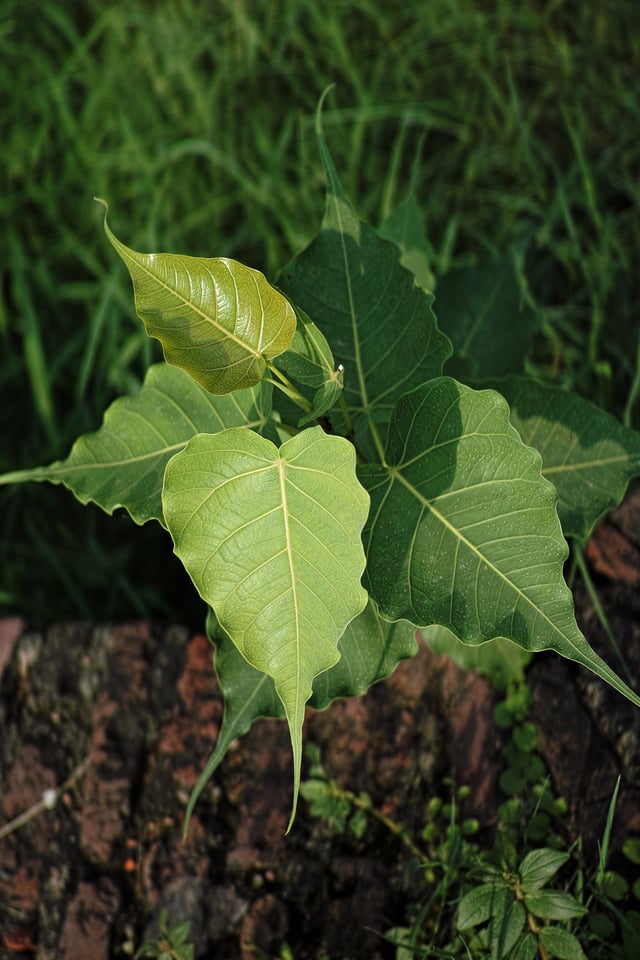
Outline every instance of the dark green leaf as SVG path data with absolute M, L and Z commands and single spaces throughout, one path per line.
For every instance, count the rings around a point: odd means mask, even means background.
M 575 623 L 572 596 L 563 579 L 563 565 L 568 553 L 555 509 L 555 487 L 542 477 L 539 453 L 524 444 L 508 420 L 509 410 L 503 398 L 494 391 L 475 391 L 448 378 L 438 378 L 399 399 L 390 425 L 384 465 L 360 467 L 359 476 L 371 495 L 371 509 L 364 535 L 367 558 L 366 585 L 384 615 L 391 619 L 404 618 L 422 627 L 436 622 L 453 631 L 464 642 L 475 644 L 502 636 L 533 652 L 550 648 L 588 667 L 639 706 L 640 699 L 592 650 Z
M 637 865 L 640 865 L 640 838 L 636 837 L 630 837 L 625 840 L 622 846 L 622 851 L 625 857 L 631 862 Z
M 502 960 L 508 956 L 521 935 L 526 921 L 526 912 L 521 903 L 513 901 L 502 914 L 495 913 L 489 925 L 489 943 L 491 951 L 492 960 Z
M 397 247 L 383 239 L 369 226 L 357 218 L 344 195 L 323 136 L 318 112 L 317 135 L 327 181 L 327 204 L 322 229 L 311 245 L 284 270 L 279 282 L 284 290 L 322 329 L 331 344 L 336 361 L 344 366 L 344 394 L 353 419 L 357 444 L 370 459 L 381 459 L 384 434 L 395 400 L 406 391 L 441 373 L 443 363 L 450 352 L 450 343 L 438 329 L 431 307 L 431 298 L 415 285 L 413 276 L 400 265 Z
M 540 931 L 539 937 L 542 945 L 550 956 L 562 960 L 587 960 L 579 942 L 576 937 L 567 931 L 556 926 L 544 926 Z
M 533 723 L 527 722 L 513 728 L 512 736 L 513 742 L 518 749 L 523 752 L 528 753 L 532 752 L 535 748 L 537 743 L 537 728 Z
M 415 283 L 427 292 L 434 292 L 435 280 L 430 268 L 429 261 L 430 250 L 426 238 L 424 216 L 417 203 L 414 192 L 410 192 L 381 226 L 378 231 L 381 237 L 396 244 L 401 252 L 400 264 L 414 275 Z
M 521 862 L 518 869 L 522 886 L 525 892 L 533 892 L 545 886 L 570 857 L 568 853 L 547 848 L 542 848 L 529 852 Z
M 509 960 L 534 960 L 538 955 L 538 944 L 535 936 L 531 933 L 526 933 L 517 943 L 509 957 Z
M 640 474 L 640 433 L 626 428 L 611 416 L 576 394 L 523 377 L 511 377 L 491 382 L 506 398 L 511 408 L 510 419 L 525 443 L 538 449 L 543 459 L 543 474 L 553 482 L 558 492 L 558 511 L 565 535 L 586 540 L 597 522 L 621 501 L 631 478 Z
M 447 373 L 460 379 L 499 376 L 518 373 L 524 369 L 524 362 L 530 352 L 534 318 L 533 312 L 524 304 L 518 279 L 517 254 L 513 252 L 481 263 L 475 266 L 452 271 L 437 279 L 435 310 L 439 325 L 452 341 L 454 352 L 446 367 Z
M 313 685 L 313 693 L 309 705 L 318 710 L 325 709 L 335 698 L 363 695 L 371 685 L 391 674 L 401 660 L 411 658 L 416 652 L 415 627 L 403 619 L 390 624 L 379 616 L 374 603 L 369 601 L 363 612 L 349 624 L 338 645 L 340 660 L 326 672 L 315 678 Z
M 628 893 L 629 887 L 627 880 L 620 874 L 612 870 L 606 870 L 601 878 L 600 885 L 603 893 L 612 900 L 618 902 L 623 900 Z
M 548 890 L 542 890 L 538 892 L 525 895 L 525 903 L 528 911 L 538 917 L 549 920 L 567 920 L 582 916 L 587 912 L 585 907 L 580 904 L 573 895 L 567 892 Z
M 511 896 L 507 889 L 494 883 L 486 883 L 473 888 L 463 896 L 458 906 L 456 921 L 456 927 L 461 930 L 465 930 L 486 922 L 493 915 L 503 915 Z

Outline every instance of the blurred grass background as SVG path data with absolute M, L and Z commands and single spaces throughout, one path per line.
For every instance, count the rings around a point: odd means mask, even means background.
M 312 128 L 315 105 L 324 87 L 335 82 L 324 116 L 328 141 L 347 192 L 361 215 L 377 226 L 405 196 L 412 170 L 436 275 L 517 242 L 527 243 L 526 280 L 539 317 L 537 368 L 638 426 L 640 198 L 640 14 L 636 0 L 589 5 L 572 0 L 425 0 L 395 4 L 378 0 L 133 0 L 57 2 L 0 0 L 1 257 L 0 318 L 0 472 L 63 458 L 77 434 L 99 427 L 105 406 L 118 394 L 136 389 L 150 361 L 160 355 L 135 316 L 128 277 L 103 236 L 95 194 L 108 199 L 115 232 L 133 248 L 235 257 L 275 278 L 279 270 L 316 233 L 323 211 L 323 181 Z M 0 491 L 0 612 L 21 613 L 36 622 L 65 618 L 168 617 L 199 623 L 202 610 L 162 531 L 78 505 L 67 491 L 46 485 Z

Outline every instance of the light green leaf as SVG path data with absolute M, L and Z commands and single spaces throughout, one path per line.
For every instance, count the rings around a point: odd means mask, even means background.
M 284 290 L 322 329 L 331 344 L 337 362 L 343 365 L 345 398 L 352 416 L 357 446 L 372 460 L 381 460 L 384 434 L 395 401 L 404 392 L 441 373 L 443 363 L 450 352 L 450 343 L 438 329 L 431 307 L 431 298 L 415 285 L 413 276 L 399 264 L 399 250 L 357 217 L 345 197 L 330 156 L 320 125 L 320 103 L 316 131 L 327 181 L 326 211 L 321 230 L 309 247 L 284 270 L 279 281 Z
M 379 228 L 379 233 L 381 237 L 396 244 L 401 252 L 400 264 L 414 275 L 415 283 L 427 292 L 433 292 L 435 287 L 435 279 L 431 271 L 429 261 L 430 249 L 426 238 L 424 216 L 417 203 L 414 192 L 410 191 L 405 198 Z
M 136 309 L 149 335 L 161 341 L 166 361 L 186 370 L 194 379 L 212 393 L 223 394 L 257 384 L 265 374 L 267 362 L 285 351 L 291 345 L 296 323 L 294 310 L 286 298 L 270 285 L 262 273 L 228 258 L 200 258 L 171 254 L 143 254 L 132 250 L 117 239 L 109 227 L 105 211 L 104 229 L 109 240 L 128 268 L 134 286 Z
M 640 474 L 640 433 L 627 428 L 610 415 L 576 394 L 523 377 L 510 377 L 491 382 L 506 398 L 511 408 L 510 420 L 526 444 L 539 450 L 543 461 L 543 475 L 553 482 L 558 492 L 558 511 L 565 535 L 586 540 L 599 520 L 622 501 L 630 479 Z
M 327 435 L 317 426 L 295 436 L 280 447 L 250 431 L 235 428 L 216 435 L 198 435 L 166 467 L 163 495 L 164 516 L 175 543 L 175 550 L 204 600 L 212 607 L 220 623 L 250 665 L 272 677 L 286 713 L 294 756 L 294 815 L 300 777 L 302 721 L 314 678 L 338 661 L 337 643 L 348 623 L 363 610 L 368 598 L 360 583 L 365 561 L 360 535 L 368 512 L 368 498 L 355 476 L 355 448 L 343 438 Z
M 513 250 L 505 255 L 481 262 L 475 266 L 448 272 L 437 280 L 435 310 L 439 325 L 452 341 L 454 349 L 453 354 L 446 367 L 447 374 L 465 380 L 469 378 L 500 376 L 521 372 L 530 350 L 535 318 L 532 310 L 524 304 L 518 278 L 517 252 Z
M 525 856 L 520 864 L 518 869 L 522 886 L 525 892 L 529 893 L 544 887 L 570 857 L 568 853 L 547 848 L 541 848 L 532 851 Z
M 298 426 L 304 426 L 328 412 L 338 400 L 343 388 L 343 370 L 336 366 L 329 345 L 321 332 L 302 310 L 295 306 L 297 325 L 292 343 L 288 351 L 278 358 L 276 366 L 296 383 L 312 389 L 312 411 L 298 420 Z
M 587 960 L 579 942 L 576 937 L 567 931 L 557 926 L 545 926 L 540 929 L 539 936 L 540 942 L 550 957 L 557 958 L 557 960 Z
M 555 488 L 542 477 L 540 454 L 525 445 L 508 421 L 508 406 L 495 391 L 475 391 L 447 378 L 438 378 L 400 399 L 390 425 L 385 466 L 363 466 L 358 474 L 371 496 L 371 511 L 364 538 L 368 559 L 366 583 L 381 612 L 390 619 L 403 618 L 422 626 L 438 623 L 453 631 L 462 641 L 473 644 L 503 636 L 532 651 L 551 649 L 588 667 L 639 706 L 640 700 L 592 650 L 575 623 L 572 597 L 561 576 L 568 550 L 555 510 Z
M 0 484 L 34 481 L 45 481 L 66 486 L 82 504 L 94 502 L 109 514 L 121 507 L 127 510 L 135 522 L 141 524 L 153 518 L 164 524 L 161 500 L 165 464 L 196 434 L 202 432 L 214 433 L 232 426 L 244 426 L 263 432 L 267 427 L 271 404 L 271 385 L 266 383 L 225 397 L 215 397 L 197 384 L 183 371 L 162 363 L 150 367 L 140 392 L 136 396 L 119 398 L 107 410 L 100 430 L 78 437 L 66 459 L 47 466 L 13 472 L 0 476 Z
M 349 623 L 338 643 L 339 662 L 313 680 L 313 693 L 308 705 L 317 710 L 324 710 L 335 698 L 363 695 L 370 686 L 392 673 L 399 661 L 412 657 L 416 651 L 415 628 L 405 621 L 390 623 L 380 618 L 373 603 L 370 599 L 362 613 Z M 215 748 L 190 797 L 185 820 L 185 832 L 198 796 L 224 757 L 232 741 L 246 733 L 257 718 L 284 718 L 284 709 L 271 678 L 248 663 L 210 612 L 207 621 L 207 633 L 215 647 L 215 668 L 224 698 L 224 717 Z

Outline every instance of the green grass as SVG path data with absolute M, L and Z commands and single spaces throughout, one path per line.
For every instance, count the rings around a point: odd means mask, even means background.
M 596 7 L 578 2 L 435 0 L 394 5 L 378 0 L 230 0 L 59 4 L 11 0 L 0 4 L 0 113 L 3 161 L 0 170 L 0 352 L 0 470 L 32 465 L 64 456 L 77 434 L 97 427 L 110 399 L 135 388 L 157 350 L 135 317 L 128 278 L 104 240 L 94 194 L 109 199 L 114 230 L 132 247 L 235 257 L 274 276 L 316 231 L 323 208 L 321 171 L 313 131 L 313 112 L 321 91 L 335 82 L 326 106 L 325 127 L 337 168 L 360 213 L 377 225 L 403 197 L 411 180 L 424 212 L 435 274 L 516 242 L 527 246 L 526 279 L 540 319 L 538 368 L 639 425 L 640 368 L 637 268 L 640 247 L 638 167 L 640 158 L 640 48 L 635 0 L 621 0 Z M 71 616 L 167 615 L 168 599 L 177 617 L 194 615 L 181 603 L 182 583 L 159 534 L 79 508 L 64 491 L 36 488 L 2 492 L 0 608 L 42 619 Z M 168 567 L 170 588 L 162 584 L 162 567 Z

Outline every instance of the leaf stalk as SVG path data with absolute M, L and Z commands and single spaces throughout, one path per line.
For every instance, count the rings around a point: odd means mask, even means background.
M 293 402 L 307 413 L 311 413 L 313 409 L 312 404 L 300 393 L 286 376 L 272 363 L 268 361 L 267 368 L 277 379 L 270 381 L 280 390 Z

